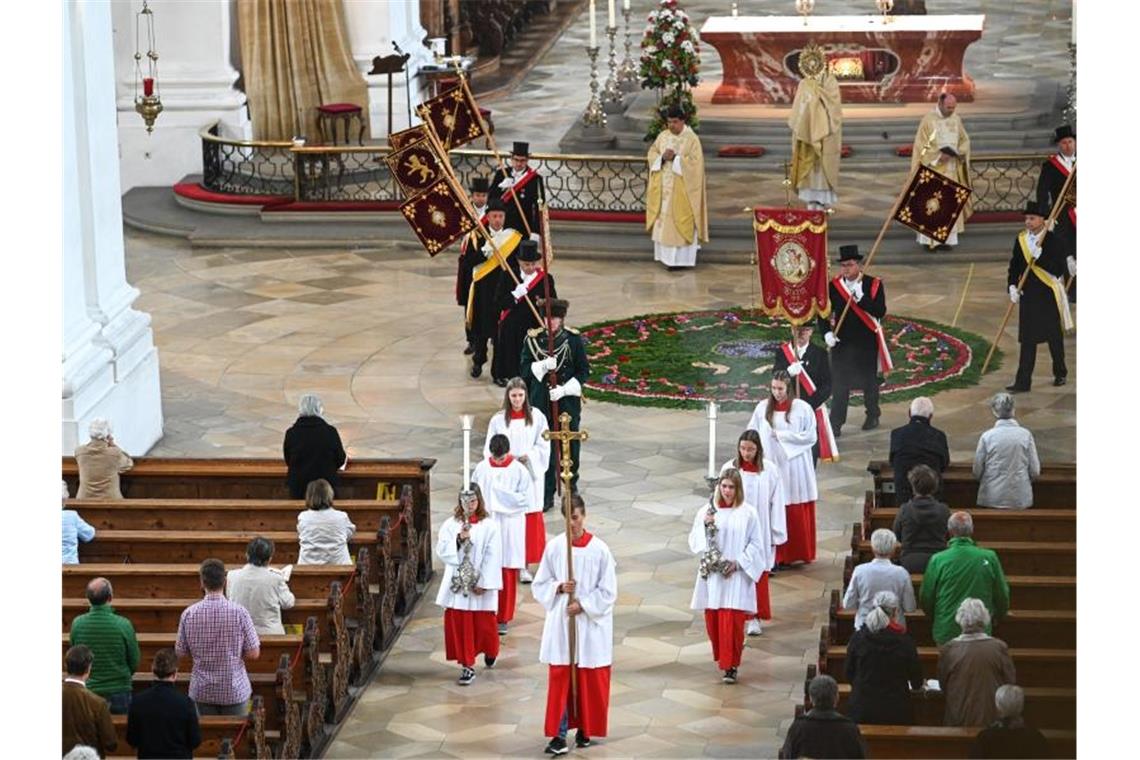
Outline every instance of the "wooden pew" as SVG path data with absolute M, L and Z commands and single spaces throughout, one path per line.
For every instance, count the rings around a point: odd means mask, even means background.
M 1076 510 L 1035 508 L 1027 510 L 1006 510 L 975 507 L 966 510 L 971 514 L 974 525 L 974 536 L 979 542 L 998 541 L 1025 541 L 1054 542 L 1073 541 L 1076 535 Z M 862 535 L 868 539 L 874 530 L 882 528 L 892 529 L 898 508 L 875 508 L 863 518 Z
M 1076 509 L 1076 463 L 1043 463 L 1040 477 L 1033 482 L 1034 508 L 1063 509 Z M 942 476 L 942 491 L 941 500 L 948 504 L 962 508 L 975 508 L 978 485 L 972 474 L 972 462 L 952 462 Z M 877 505 L 883 507 L 896 507 L 900 505 L 895 501 L 893 468 L 887 461 L 871 460 L 867 468 L 873 478 Z
M 233 758 L 256 758 L 260 760 L 273 757 L 265 731 L 265 710 L 262 698 L 255 695 L 249 717 L 217 716 L 199 716 L 199 726 L 202 742 L 195 751 L 195 757 L 218 758 L 226 760 Z M 111 715 L 119 744 L 110 757 L 135 757 L 137 752 L 127 743 L 127 715 Z
M 95 563 L 62 566 L 63 597 L 84 597 L 87 583 L 94 577 L 105 577 L 112 583 L 115 596 L 134 599 L 145 598 L 194 597 L 202 594 L 199 577 L 199 564 L 192 563 L 176 564 L 142 564 Z M 356 571 L 356 565 L 294 565 L 288 586 L 296 597 L 310 597 L 327 596 L 332 581 L 346 582 Z
M 121 562 L 138 563 L 198 563 L 209 558 L 221 559 L 229 567 L 244 565 L 246 547 L 250 540 L 258 536 L 268 538 L 275 542 L 274 563 L 296 563 L 299 551 L 296 531 L 272 531 L 260 532 L 240 530 L 222 531 L 122 530 L 105 530 L 97 533 L 96 541 L 79 544 L 80 563 L 96 562 L 105 563 Z M 375 547 L 377 536 L 357 532 L 349 542 L 350 551 L 354 553 L 361 547 Z
M 200 530 L 285 531 L 296 531 L 298 514 L 305 510 L 304 501 L 259 499 L 178 499 L 147 498 L 114 500 L 67 499 L 67 508 L 77 510 L 86 522 L 99 530 Z M 347 513 L 357 528 L 357 533 L 375 533 L 385 515 L 394 520 L 402 508 L 399 499 L 371 500 L 337 500 L 334 507 Z
M 1000 541 L 985 541 L 977 543 L 996 552 L 1004 573 L 1014 575 L 1076 576 L 1076 541 L 1058 542 Z M 869 539 L 860 539 L 861 523 L 854 523 L 851 544 L 851 552 L 856 564 L 869 561 L 874 558 Z
M 860 730 L 867 748 L 867 757 L 890 759 L 928 758 L 933 759 L 969 757 L 970 750 L 981 727 L 898 726 L 861 725 Z M 1043 733 L 1055 758 L 1076 758 L 1076 732 L 1045 729 Z

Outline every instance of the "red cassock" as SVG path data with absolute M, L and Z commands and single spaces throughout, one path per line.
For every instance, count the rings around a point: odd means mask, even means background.
M 816 556 L 816 506 L 815 501 L 786 505 L 787 532 L 788 540 L 777 547 L 777 563 L 786 564 L 798 561 L 813 562 Z
M 757 614 L 753 617 L 763 620 L 771 620 L 771 611 L 769 585 L 769 573 L 766 571 L 762 573 L 760 580 L 756 584 Z
M 500 649 L 500 642 L 496 625 L 495 614 L 489 611 L 470 611 L 447 608 L 444 613 L 445 646 L 446 658 L 468 667 L 473 667 L 478 654 L 482 653 L 491 658 L 497 657 Z
M 519 578 L 519 568 L 502 568 L 502 580 L 503 586 L 498 595 L 497 623 L 508 623 L 513 619 L 516 610 L 517 590 Z
M 543 512 L 526 513 L 526 539 L 525 560 L 528 565 L 540 562 L 546 545 L 547 539 Z
M 713 658 L 722 670 L 739 667 L 744 645 L 744 629 L 745 621 L 749 614 L 741 610 L 722 608 L 720 609 L 706 609 L 704 613 L 707 633 L 712 646 Z
M 577 709 L 569 712 L 569 729 L 579 729 L 590 738 L 607 736 L 610 687 L 611 666 L 595 668 L 575 668 L 577 675 Z M 548 690 L 544 734 L 552 737 L 557 736 L 562 716 L 570 706 L 570 665 L 549 665 Z

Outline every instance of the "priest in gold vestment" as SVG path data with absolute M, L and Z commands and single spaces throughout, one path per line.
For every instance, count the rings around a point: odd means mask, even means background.
M 646 210 L 646 229 L 650 231 L 655 251 L 654 258 L 669 267 L 694 267 L 700 242 L 708 242 L 708 228 L 706 183 L 701 145 L 698 137 L 684 121 L 684 111 L 674 106 L 667 113 L 667 128 L 660 133 L 649 150 L 647 160 L 650 172 Z
M 920 163 L 967 187 L 971 187 L 969 167 L 970 140 L 959 115 L 955 114 L 957 102 L 952 94 L 942 93 L 932 112 L 924 116 L 920 124 L 913 143 L 911 169 L 912 173 Z M 941 245 L 935 240 L 919 233 L 917 237 L 918 242 L 931 248 L 948 248 L 957 245 L 959 233 L 964 229 L 966 219 L 972 212 L 972 204 L 968 201 L 945 244 Z
M 809 45 L 801 52 L 799 67 L 802 77 L 796 91 L 788 124 L 793 133 L 792 161 L 789 173 L 793 192 L 813 210 L 822 210 L 836 205 L 842 133 L 842 105 L 839 85 L 834 75 L 828 72 L 824 56 L 817 46 Z

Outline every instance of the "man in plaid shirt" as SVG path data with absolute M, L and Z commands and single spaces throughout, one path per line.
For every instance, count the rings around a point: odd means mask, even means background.
M 226 599 L 224 593 L 226 570 L 223 562 L 217 559 L 207 559 L 200 565 L 200 577 L 205 598 L 184 610 L 180 619 L 175 649 L 179 657 L 191 656 L 192 666 L 189 696 L 197 703 L 199 715 L 246 715 L 252 690 L 243 659 L 256 660 L 260 654 L 260 642 L 251 618 L 245 608 Z

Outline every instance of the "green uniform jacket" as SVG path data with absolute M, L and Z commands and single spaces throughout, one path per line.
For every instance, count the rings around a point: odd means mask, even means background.
M 140 651 L 135 632 L 131 623 L 128 619 L 115 613 L 110 603 L 91 607 L 88 612 L 78 616 L 73 620 L 70 629 L 70 646 L 84 644 L 90 648 L 94 657 L 90 677 L 87 682 L 87 687 L 91 692 L 104 697 L 118 693 L 132 691 L 132 677 L 140 663 Z
M 531 369 L 531 363 L 548 357 L 546 330 L 542 328 L 534 328 L 528 331 L 523 343 L 519 372 L 527 381 L 530 405 L 547 415 L 550 428 L 555 430 L 557 423 L 550 416 L 549 388 L 546 383 L 547 373 L 541 381 L 535 377 Z M 564 384 L 572 378 L 577 378 L 583 390 L 589 378 L 589 367 L 582 337 L 573 328 L 563 328 L 555 335 L 554 342 L 555 347 L 554 354 L 558 362 L 556 370 L 559 384 Z M 559 411 L 569 413 L 575 421 L 581 416 L 581 397 L 568 395 L 559 400 Z
M 1003 616 L 1009 609 L 1009 588 L 1000 561 L 994 551 L 976 545 L 971 537 L 953 537 L 948 543 L 947 549 L 932 556 L 925 570 L 920 591 L 920 604 L 925 614 L 932 619 L 932 631 L 935 642 L 940 645 L 960 635 L 961 630 L 954 617 L 961 602 L 968 597 L 981 599 L 995 621 Z M 993 626 L 987 626 L 987 633 L 991 632 Z

